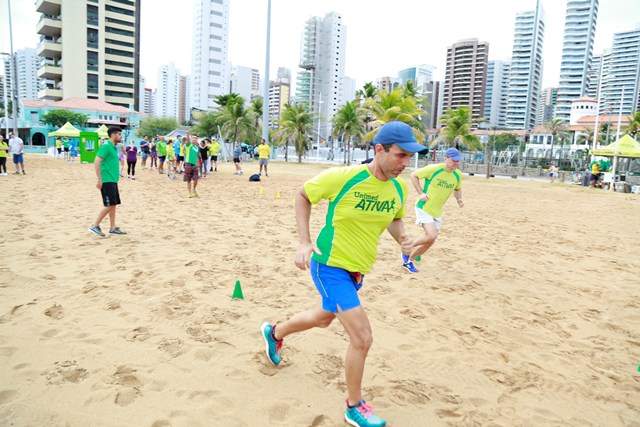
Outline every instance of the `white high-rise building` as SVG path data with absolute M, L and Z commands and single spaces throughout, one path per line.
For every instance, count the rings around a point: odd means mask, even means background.
M 564 33 L 563 49 L 558 90 L 558 96 L 555 111 L 555 118 L 563 120 L 568 123 L 571 112 L 572 101 L 586 95 L 589 87 L 588 73 L 592 58 L 596 27 L 599 0 L 568 0 L 567 4 Z
M 227 94 L 229 90 L 228 38 L 229 28 L 229 0 L 194 0 L 195 8 L 195 14 L 193 27 L 192 60 L 191 102 L 193 107 L 204 110 L 210 110 L 216 107 L 215 99 L 218 95 Z
M 143 99 L 140 105 L 141 105 L 140 112 L 146 114 L 150 116 L 155 116 L 155 91 L 150 88 L 143 88 L 142 92 L 143 94 Z
M 516 18 L 511 63 L 507 108 L 506 128 L 530 130 L 535 127 L 538 102 L 541 87 L 543 68 L 543 60 L 542 56 L 545 25 L 544 11 L 539 0 L 536 1 L 536 10 L 517 13 Z
M 510 69 L 510 61 L 492 60 L 488 62 L 487 80 L 485 96 L 484 118 L 487 120 L 490 127 L 506 127 L 506 116 Z
M 319 17 L 313 17 L 306 21 L 302 36 L 302 42 L 300 64 L 296 87 L 296 101 L 307 103 L 312 111 L 320 114 L 320 135 L 324 138 L 331 134 L 331 121 L 336 111 L 345 105 L 343 84 L 346 50 L 346 28 L 343 24 L 341 15 L 336 12 L 329 12 L 323 19 Z M 319 129 L 316 121 L 315 129 Z
M 192 75 L 186 75 L 184 83 L 184 97 L 185 95 L 184 104 L 184 116 L 186 121 L 191 121 L 191 117 L 192 101 L 191 97 L 192 95 Z
M 251 100 L 255 97 L 260 95 L 260 75 L 257 69 L 241 66 L 232 66 L 230 76 L 230 92 L 239 94 L 245 100 L 245 107 L 249 106 Z
M 605 59 L 604 67 L 606 71 L 603 75 L 600 98 L 600 111 L 616 106 L 614 114 L 619 111 L 619 103 L 622 99 L 622 114 L 631 114 L 640 109 L 640 26 L 633 30 L 614 34 L 610 56 Z
M 138 111 L 140 112 L 144 112 L 145 93 L 144 89 L 146 88 L 146 79 L 143 75 L 139 75 L 138 84 L 139 89 L 138 100 Z
M 610 49 L 605 49 L 603 53 L 598 54 L 594 54 L 588 71 L 589 87 L 586 94 L 589 97 L 598 100 L 602 84 L 602 78 L 608 74 L 608 67 L 610 63 L 610 59 L 611 53 Z
M 402 85 L 405 85 L 408 80 L 412 81 L 414 85 L 419 92 L 423 92 L 426 86 L 429 82 L 433 81 L 433 72 L 435 67 L 431 65 L 424 64 L 404 69 L 398 72 L 398 77 L 400 80 Z
M 155 109 L 155 115 L 162 117 L 172 117 L 179 121 L 180 116 L 179 112 L 180 102 L 180 73 L 173 62 L 166 65 L 159 66 L 158 73 Z
M 7 84 L 9 89 L 9 93 L 11 93 L 13 81 L 12 67 L 6 66 L 15 62 L 17 77 L 16 81 L 17 85 L 16 89 L 18 99 L 38 99 L 39 81 L 37 74 L 42 59 L 37 55 L 35 48 L 26 48 L 17 51 L 5 64 L 5 75 L 8 76 Z

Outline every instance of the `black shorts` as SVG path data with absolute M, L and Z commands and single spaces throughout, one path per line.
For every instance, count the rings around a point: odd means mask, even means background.
M 591 180 L 594 181 L 598 181 L 599 177 L 599 175 L 597 174 L 591 174 Z
M 107 207 L 121 204 L 118 188 L 118 184 L 114 182 L 108 182 L 102 184 L 101 192 L 104 206 Z
M 240 163 L 240 158 L 233 158 L 233 162 L 236 163 Z
M 58 154 L 61 154 L 62 150 L 61 146 L 60 148 L 59 146 L 57 149 Z
M 184 170 L 183 180 L 186 182 L 192 181 L 197 181 L 199 176 L 199 172 L 198 167 L 190 163 L 185 163 Z
M 211 156 L 211 160 L 216 161 L 218 160 L 218 156 L 217 155 L 215 156 Z
M 184 161 L 184 156 L 178 155 L 177 157 L 177 161 L 180 162 Z
M 165 162 L 166 158 L 166 156 L 159 156 L 158 159 L 161 163 L 164 162 Z
M 64 152 L 69 152 L 69 147 L 64 147 Z

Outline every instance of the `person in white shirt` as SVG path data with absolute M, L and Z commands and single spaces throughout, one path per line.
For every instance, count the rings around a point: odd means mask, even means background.
M 9 144 L 9 151 L 13 156 L 13 161 L 16 167 L 16 171 L 15 174 L 18 175 L 21 173 L 26 176 L 26 173 L 24 167 L 23 151 L 24 143 L 22 139 L 18 137 L 13 133 L 10 133 Z

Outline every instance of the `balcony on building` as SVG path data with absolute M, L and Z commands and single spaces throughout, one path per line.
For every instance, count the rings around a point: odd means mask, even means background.
M 38 34 L 55 38 L 60 38 L 62 31 L 62 23 L 60 17 L 57 15 L 48 15 L 42 14 L 36 28 Z
M 52 58 L 45 58 L 41 63 L 37 73 L 38 78 L 47 79 L 60 80 L 62 77 L 62 61 L 57 61 Z
M 61 6 L 62 0 L 37 0 L 35 3 L 35 7 L 37 12 L 49 15 L 59 15 L 61 11 Z
M 47 36 L 41 36 L 39 45 L 37 46 L 36 53 L 39 56 L 45 57 L 60 58 L 62 54 L 62 46 L 60 42 L 59 43 L 59 38 L 55 38 Z

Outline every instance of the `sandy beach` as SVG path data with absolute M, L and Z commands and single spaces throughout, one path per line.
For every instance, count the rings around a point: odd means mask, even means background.
M 268 365 L 258 327 L 264 321 L 280 321 L 320 301 L 310 277 L 292 264 L 297 244 L 293 199 L 297 187 L 327 166 L 272 162 L 262 183 L 250 183 L 247 176 L 258 171 L 257 162 L 244 165 L 245 175 L 233 175 L 233 164 L 223 164 L 198 186 L 199 199 L 187 199 L 186 183 L 140 169 L 137 181 L 121 180 L 117 223 L 129 235 L 100 238 L 86 231 L 102 207 L 92 164 L 73 164 L 43 156 L 26 155 L 26 176 L 11 175 L 0 178 L 2 225 L 0 245 L 0 424 L 4 426 L 342 426 L 345 391 L 343 360 L 348 341 L 339 323 L 286 338 L 280 368 Z M 388 233 L 381 237 L 378 259 L 360 294 L 372 324 L 374 337 L 363 381 L 365 397 L 391 426 L 640 426 L 640 196 L 594 190 L 568 184 L 475 177 L 463 181 L 465 208 L 459 209 L 452 197 L 446 205 L 440 238 L 412 275 L 401 268 L 398 246 Z M 327 206 L 324 202 L 312 212 L 312 233 L 318 234 Z M 417 237 L 411 194 L 405 229 Z M 245 299 L 231 300 L 236 280 L 240 281 Z

